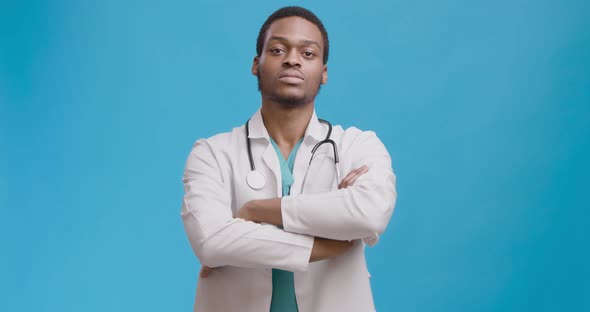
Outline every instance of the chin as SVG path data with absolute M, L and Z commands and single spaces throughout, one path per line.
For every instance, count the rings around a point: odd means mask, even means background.
M 275 97 L 282 98 L 288 98 L 293 99 L 302 98 L 300 99 L 306 98 L 306 94 L 303 92 L 292 92 L 294 91 L 288 92 L 290 91 L 284 92 L 280 92 L 280 91 L 274 93 Z
M 272 100 L 278 103 L 282 106 L 287 107 L 298 107 L 303 106 L 309 102 L 310 102 L 308 98 L 303 95 L 284 95 L 276 94 L 270 98 L 272 99 Z

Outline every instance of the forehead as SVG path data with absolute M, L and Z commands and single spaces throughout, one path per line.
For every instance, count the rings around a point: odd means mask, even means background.
M 286 38 L 290 41 L 296 42 L 303 41 L 316 41 L 323 49 L 323 37 L 321 32 L 316 25 L 300 17 L 293 16 L 291 17 L 281 18 L 272 23 L 267 31 L 265 39 L 265 44 L 271 37 L 282 37 Z

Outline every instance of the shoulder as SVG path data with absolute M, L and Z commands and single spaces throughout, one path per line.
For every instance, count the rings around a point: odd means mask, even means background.
M 230 146 L 237 140 L 242 140 L 246 137 L 244 125 L 235 127 L 229 131 L 223 132 L 204 138 L 200 138 L 195 141 L 194 145 L 202 144 L 207 145 L 217 150 L 221 150 Z
M 243 125 L 240 127 L 236 127 L 229 131 L 216 134 L 206 138 L 200 138 L 195 141 L 185 163 L 184 174 L 185 178 L 201 174 L 207 174 L 213 176 L 219 176 L 220 179 L 224 179 L 221 168 L 228 168 L 226 165 L 231 156 L 236 154 L 235 149 L 240 147 L 244 142 L 245 134 Z
M 339 148 L 339 153 L 342 155 L 347 155 L 353 158 L 357 158 L 372 157 L 376 156 L 380 157 L 391 158 L 383 142 L 380 140 L 375 131 L 369 130 L 365 130 L 352 126 L 344 129 L 341 125 L 336 125 L 334 128 L 334 139 L 338 142 Z
M 344 129 L 341 125 L 335 125 L 334 130 L 335 134 L 339 136 L 342 148 L 346 148 L 352 146 L 356 146 L 364 144 L 381 144 L 380 140 L 375 132 L 371 130 L 362 130 L 357 127 L 353 126 Z
M 246 137 L 244 125 L 235 127 L 229 131 L 216 134 L 209 137 L 201 138 L 197 139 L 193 144 L 190 155 L 210 155 L 217 158 L 220 155 L 231 153 L 231 150 L 237 148 L 242 144 Z

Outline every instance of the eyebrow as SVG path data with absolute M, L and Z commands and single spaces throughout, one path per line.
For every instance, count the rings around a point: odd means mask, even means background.
M 319 43 L 315 41 L 311 40 L 300 40 L 299 42 L 305 45 L 316 45 L 321 51 L 321 47 Z M 289 42 L 289 39 L 285 37 L 277 36 L 271 36 L 273 37 L 269 38 L 269 41 L 274 40 L 276 40 L 284 42 Z

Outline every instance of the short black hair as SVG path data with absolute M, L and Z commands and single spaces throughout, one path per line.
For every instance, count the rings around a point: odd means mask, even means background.
M 279 9 L 270 15 L 261 27 L 257 40 L 256 47 L 257 56 L 261 55 L 267 31 L 271 24 L 278 19 L 295 16 L 302 18 L 312 23 L 318 27 L 322 35 L 324 43 L 323 63 L 326 64 L 328 60 L 329 46 L 328 34 L 321 20 L 312 12 L 302 7 L 296 6 L 288 6 Z

